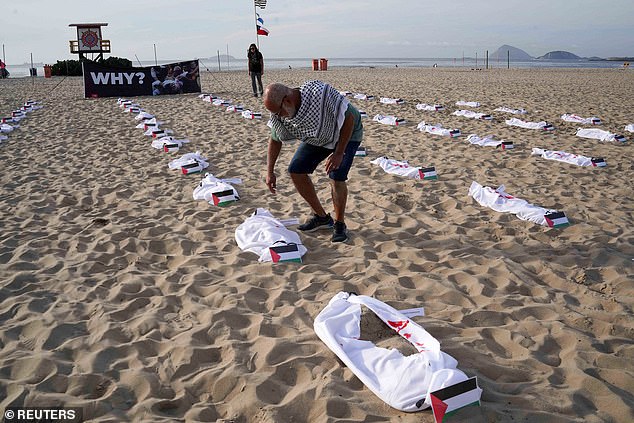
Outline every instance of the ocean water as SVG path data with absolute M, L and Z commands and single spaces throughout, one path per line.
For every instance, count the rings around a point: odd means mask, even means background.
M 466 58 L 449 59 L 445 58 L 328 58 L 328 68 L 349 67 L 371 67 L 378 68 L 401 67 L 432 67 L 436 65 L 443 68 L 485 68 L 486 64 L 484 59 Z M 556 61 L 532 60 L 534 61 L 512 61 L 508 64 L 511 69 L 542 68 L 586 68 L 615 69 L 623 67 L 623 62 L 617 61 L 598 61 L 578 60 Z M 201 69 L 212 71 L 242 70 L 246 71 L 247 63 L 245 59 L 229 59 L 225 57 L 217 58 L 199 58 Z M 265 58 L 265 69 L 311 69 L 313 58 Z M 23 64 L 21 65 L 6 65 L 12 77 L 28 77 L 30 65 Z M 507 68 L 506 60 L 490 58 L 488 64 L 492 69 Z M 187 58 L 158 61 L 158 64 L 172 63 L 181 61 L 192 60 Z M 34 66 L 37 70 L 37 76 L 41 78 L 44 74 L 42 63 Z M 142 66 L 153 66 L 155 61 L 141 61 Z M 132 64 L 138 66 L 138 62 Z

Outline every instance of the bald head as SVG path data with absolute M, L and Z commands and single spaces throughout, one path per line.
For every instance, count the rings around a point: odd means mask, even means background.
M 263 96 L 263 102 L 265 107 L 270 111 L 274 113 L 278 113 L 281 104 L 284 98 L 292 95 L 293 90 L 287 86 L 280 83 L 271 83 L 265 88 Z

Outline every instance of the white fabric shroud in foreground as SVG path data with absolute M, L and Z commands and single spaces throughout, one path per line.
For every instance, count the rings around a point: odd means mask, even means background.
M 606 142 L 611 142 L 615 141 L 624 142 L 627 140 L 624 136 L 620 135 L 596 128 L 578 128 L 576 136 L 583 138 L 595 139 Z
M 533 148 L 531 154 L 532 155 L 538 155 L 546 159 L 551 160 L 559 161 L 580 166 L 587 166 L 602 167 L 606 166 L 605 161 L 597 161 L 590 157 L 568 153 L 561 151 L 556 151 L 546 150 L 538 148 Z
M 548 209 L 530 204 L 525 200 L 514 197 L 505 192 L 505 188 L 502 184 L 495 190 L 489 187 L 480 185 L 478 182 L 473 181 L 469 189 L 469 195 L 475 199 L 481 205 L 493 209 L 494 211 L 515 214 L 520 220 L 527 220 L 545 226 L 549 226 L 547 221 L 545 215 L 558 212 L 556 210 Z
M 504 140 L 498 140 L 494 139 L 492 135 L 488 135 L 482 138 L 475 134 L 471 134 L 467 137 L 467 141 L 474 145 L 485 146 L 498 147 L 504 143 L 508 142 Z
M 495 111 L 507 113 L 516 114 L 526 114 L 527 112 L 526 110 L 522 108 L 518 109 L 514 109 L 503 106 L 495 109 L 493 110 Z
M 257 208 L 256 212 L 239 225 L 235 232 L 235 239 L 239 248 L 244 251 L 252 252 L 259 256 L 259 262 L 268 262 L 273 261 L 270 252 L 269 247 L 277 245 L 292 244 L 296 244 L 301 257 L 308 251 L 301 243 L 301 239 L 297 233 L 288 229 L 284 226 L 283 222 L 275 218 L 268 210 L 261 208 Z
M 485 120 L 490 120 L 493 118 L 489 115 L 484 113 L 479 113 L 469 110 L 456 110 L 451 114 L 457 116 L 461 116 L 469 118 Z
M 161 150 L 163 149 L 165 145 L 174 144 L 178 145 L 179 148 L 183 146 L 183 144 L 191 142 L 187 139 L 177 139 L 172 136 L 166 136 L 152 140 L 151 146 L 156 149 Z
M 370 100 L 374 99 L 374 96 L 361 93 L 357 93 L 353 95 L 354 100 L 355 99 L 364 100 Z
M 207 158 L 203 157 L 198 151 L 194 153 L 187 153 L 177 159 L 172 160 L 168 164 L 169 169 L 179 169 L 183 166 L 188 164 L 197 163 L 201 165 L 203 169 L 208 167 L 209 163 L 207 162 Z
M 478 107 L 481 105 L 479 102 L 473 102 L 465 101 L 459 100 L 461 101 L 457 101 L 455 104 L 459 106 Z
M 438 104 L 434 104 L 432 105 L 424 103 L 420 103 L 415 106 L 417 110 L 432 111 L 443 111 L 444 109 L 443 105 Z
M 399 118 L 395 116 L 390 115 L 386 115 L 378 114 L 373 117 L 373 121 L 378 122 L 382 124 L 396 126 L 404 124 L 406 122 L 405 119 Z
M 584 118 L 574 114 L 562 114 L 561 119 L 567 122 L 577 123 L 580 124 L 595 125 L 599 125 L 601 124 L 601 120 L 599 118 L 595 117 Z
M 404 99 L 396 98 L 380 97 L 380 103 L 387 104 L 395 104 L 400 105 L 405 103 Z
M 259 112 L 255 112 L 249 109 L 245 110 L 241 113 L 241 114 L 243 118 L 250 119 L 260 119 L 262 118 L 262 114 Z
M 554 129 L 552 125 L 545 121 L 535 122 L 530 122 L 524 121 L 520 119 L 514 118 L 505 121 L 506 124 L 510 126 L 515 126 L 527 129 L 553 130 Z
M 9 133 L 13 131 L 14 129 L 19 127 L 19 125 L 10 125 L 5 123 L 1 123 L 3 124 L 0 124 L 0 133 Z
M 205 176 L 193 191 L 193 198 L 196 200 L 204 200 L 213 204 L 213 194 L 216 193 L 226 191 L 232 191 L 235 198 L 239 200 L 239 195 L 236 189 L 230 184 L 241 184 L 242 180 L 239 178 L 230 178 L 222 179 L 216 178 L 212 173 L 206 173 Z
M 627 124 L 624 129 L 629 132 L 634 132 L 634 124 Z
M 388 173 L 406 177 L 416 179 L 422 179 L 420 167 L 414 167 L 409 165 L 407 161 L 401 161 L 390 159 L 386 157 L 379 157 L 369 163 L 371 163 L 379 166 L 387 173 Z
M 452 137 L 456 137 L 461 135 L 460 129 L 452 129 L 452 130 L 444 128 L 440 124 L 432 125 L 426 123 L 426 122 L 422 121 L 417 125 L 417 129 L 418 129 L 422 132 L 426 132 L 435 135 L 445 136 Z
M 339 291 L 315 319 L 314 328 L 317 335 L 370 390 L 390 406 L 406 412 L 416 412 L 431 406 L 430 392 L 467 380 L 467 375 L 457 368 L 457 361 L 451 356 L 441 351 L 439 341 L 418 324 L 410 320 L 407 316 L 388 305 L 371 297 L 355 295 Z M 399 350 L 377 347 L 373 342 L 360 339 L 361 304 L 368 308 L 397 333 L 412 344 L 419 352 L 408 356 L 403 356 Z M 482 391 L 477 387 L 478 399 Z

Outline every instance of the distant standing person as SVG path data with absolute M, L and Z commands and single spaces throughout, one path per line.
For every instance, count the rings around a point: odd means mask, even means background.
M 276 193 L 277 187 L 276 182 L 275 165 L 280 154 L 282 142 L 297 140 L 301 141 L 288 168 L 292 180 L 298 192 L 310 206 L 314 215 L 305 223 L 298 226 L 299 231 L 310 232 L 320 229 L 333 228 L 332 242 L 345 242 L 348 238 L 347 230 L 344 219 L 348 193 L 346 181 L 356 152 L 363 138 L 363 127 L 359 111 L 343 96 L 330 85 L 320 81 L 308 81 L 298 88 L 291 88 L 278 83 L 268 85 L 263 96 L 263 104 L 272 114 L 269 124 L 271 131 L 268 146 L 266 183 L 271 193 Z M 310 176 L 321 162 L 325 162 L 324 171 L 330 177 L 331 193 L 334 211 L 334 219 L 324 209 L 317 195 Z
M 255 44 L 251 44 L 248 51 L 247 55 L 248 61 L 248 70 L 251 77 L 253 93 L 254 98 L 258 96 L 258 93 L 263 96 L 263 90 L 262 77 L 264 70 L 264 60 L 262 55 Z M 255 84 L 257 79 L 257 85 Z
M 6 66 L 4 62 L 1 59 L 0 61 L 0 78 L 4 79 L 5 78 L 8 76 L 8 71 L 6 70 Z

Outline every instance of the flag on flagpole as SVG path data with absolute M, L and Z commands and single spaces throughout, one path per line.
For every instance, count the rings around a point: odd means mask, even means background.
M 264 22 L 262 18 L 256 12 L 256 29 L 257 35 L 269 36 L 269 31 L 263 25 Z
M 264 9 L 266 5 L 266 0 L 254 0 L 255 6 L 260 7 L 262 9 Z

